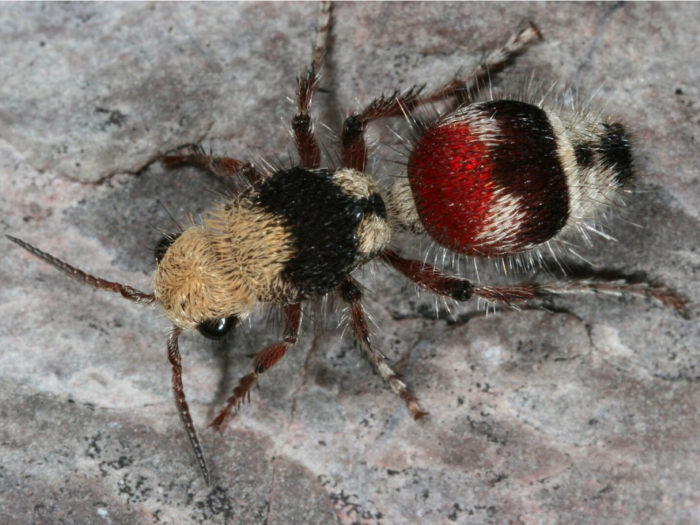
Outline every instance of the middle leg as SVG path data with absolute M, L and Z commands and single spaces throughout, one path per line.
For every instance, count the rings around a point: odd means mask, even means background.
M 385 356 L 373 346 L 366 316 L 361 304 L 362 291 L 354 280 L 349 278 L 340 285 L 340 294 L 349 306 L 349 325 L 354 337 L 360 344 L 370 360 L 384 381 L 388 383 L 393 392 L 402 399 L 416 420 L 428 414 L 420 406 L 418 399 L 408 390 L 407 386 L 387 364 Z

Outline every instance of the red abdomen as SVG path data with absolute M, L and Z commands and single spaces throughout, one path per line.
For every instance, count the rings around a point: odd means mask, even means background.
M 554 237 L 565 225 L 569 215 L 569 200 L 566 179 L 558 154 L 556 136 L 546 113 L 539 107 L 516 101 L 502 100 L 468 105 L 450 114 L 427 129 L 414 148 L 409 160 L 408 176 L 419 216 L 429 235 L 442 246 L 461 254 L 476 256 L 503 256 L 527 251 Z

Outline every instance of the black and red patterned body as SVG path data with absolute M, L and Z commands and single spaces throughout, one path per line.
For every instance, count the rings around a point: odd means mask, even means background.
M 561 294 L 586 293 L 629 294 L 651 297 L 683 312 L 686 301 L 666 288 L 615 280 L 577 279 L 492 286 L 447 273 L 423 261 L 404 257 L 391 246 L 397 229 L 427 234 L 438 244 L 458 254 L 480 257 L 504 257 L 526 253 L 575 231 L 596 230 L 595 219 L 633 175 L 631 150 L 625 127 L 613 121 L 601 121 L 599 116 L 507 99 L 458 105 L 541 36 L 537 28 L 530 22 L 503 42 L 466 78 L 452 80 L 423 98 L 419 87 L 375 98 L 364 109 L 347 116 L 339 134 L 338 167 L 326 168 L 310 112 L 331 27 L 329 2 L 320 2 L 316 39 L 307 73 L 298 78 L 295 115 L 290 120 L 300 163 L 271 170 L 231 157 L 218 157 L 198 146 L 186 145 L 161 159 L 167 168 L 193 164 L 222 178 L 241 177 L 249 186 L 226 195 L 200 220 L 164 237 L 156 246 L 152 294 L 122 284 L 95 277 L 13 236 L 10 240 L 77 281 L 94 288 L 113 292 L 136 304 L 156 306 L 173 324 L 166 343 L 175 404 L 203 478 L 210 483 L 209 471 L 185 395 L 179 337 L 196 330 L 209 339 L 220 339 L 262 307 L 279 311 L 284 323 L 284 336 L 254 353 L 249 373 L 241 377 L 212 425 L 217 429 L 247 398 L 261 375 L 271 369 L 300 340 L 304 305 L 311 298 L 337 295 L 344 303 L 348 329 L 386 384 L 403 402 L 416 420 L 428 414 L 375 342 L 363 302 L 363 289 L 352 273 L 372 261 L 381 262 L 420 288 L 458 302 L 477 297 L 492 305 L 517 306 Z M 405 177 L 395 177 L 394 187 L 385 194 L 366 170 L 368 150 L 364 134 L 368 123 L 412 114 L 419 106 L 436 102 L 450 104 L 451 109 L 425 129 L 412 148 Z
M 426 129 L 415 145 L 409 159 L 407 174 L 417 214 L 424 229 L 440 245 L 458 253 L 471 256 L 507 256 L 528 251 L 551 240 L 570 227 L 579 227 L 594 219 L 597 211 L 613 198 L 618 189 L 632 176 L 632 161 L 628 137 L 622 125 L 598 122 L 583 115 L 558 112 L 517 100 L 499 100 L 467 105 L 447 114 Z

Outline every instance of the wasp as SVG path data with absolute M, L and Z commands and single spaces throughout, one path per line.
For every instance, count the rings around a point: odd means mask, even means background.
M 325 165 L 310 112 L 319 83 L 331 25 L 331 4 L 320 4 L 316 39 L 309 68 L 299 79 L 291 126 L 299 159 L 296 165 L 270 170 L 236 158 L 215 156 L 198 147 L 182 148 L 161 158 L 165 166 L 195 165 L 223 178 L 240 177 L 248 186 L 216 203 L 200 222 L 163 237 L 156 246 L 152 292 L 139 291 L 127 285 L 95 277 L 13 236 L 8 239 L 85 285 L 116 293 L 134 303 L 158 307 L 173 325 L 166 342 L 175 404 L 207 485 L 210 475 L 185 395 L 179 340 L 182 334 L 197 331 L 209 339 L 222 339 L 261 307 L 280 309 L 286 326 L 280 341 L 255 352 L 251 371 L 240 380 L 212 425 L 218 428 L 246 398 L 261 375 L 278 363 L 300 338 L 305 302 L 333 294 L 346 303 L 349 329 L 381 377 L 417 420 L 427 414 L 416 396 L 395 372 L 374 341 L 363 304 L 363 290 L 352 273 L 373 261 L 384 263 L 420 288 L 459 302 L 478 297 L 492 304 L 516 306 L 555 295 L 597 292 L 616 294 L 629 293 L 653 298 L 681 310 L 686 302 L 666 288 L 615 281 L 569 279 L 542 284 L 531 282 L 508 286 L 483 285 L 402 255 L 393 243 L 400 230 L 423 235 L 450 252 L 471 257 L 501 259 L 532 255 L 550 244 L 595 229 L 598 214 L 617 199 L 634 178 L 632 145 L 624 124 L 595 114 L 571 112 L 516 98 L 476 101 L 474 92 L 541 37 L 538 29 L 528 22 L 483 59 L 477 68 L 430 92 L 418 87 L 381 96 L 347 117 L 339 131 L 338 167 Z M 367 169 L 369 152 L 365 132 L 371 123 L 383 119 L 411 117 L 418 108 L 443 101 L 448 108 L 432 121 L 416 124 L 405 169 L 385 192 Z

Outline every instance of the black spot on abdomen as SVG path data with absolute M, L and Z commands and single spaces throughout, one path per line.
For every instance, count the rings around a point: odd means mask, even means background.
M 593 149 L 590 145 L 586 144 L 581 144 L 577 145 L 574 145 L 574 152 L 577 165 L 581 168 L 588 168 L 593 165 L 594 157 L 594 153 Z
M 624 186 L 634 176 L 633 161 L 630 142 L 626 131 L 622 125 L 618 123 L 611 124 L 602 124 L 605 131 L 601 137 L 598 148 L 603 166 L 615 172 L 613 182 L 620 186 Z
M 524 246 L 541 244 L 552 238 L 564 227 L 569 216 L 569 198 L 566 177 L 559 158 L 557 138 L 547 113 L 537 106 L 517 101 L 503 100 L 489 103 L 488 107 L 497 123 L 500 132 L 491 153 L 493 160 L 493 179 L 496 184 L 521 200 L 521 205 L 526 214 L 519 233 L 520 243 Z

